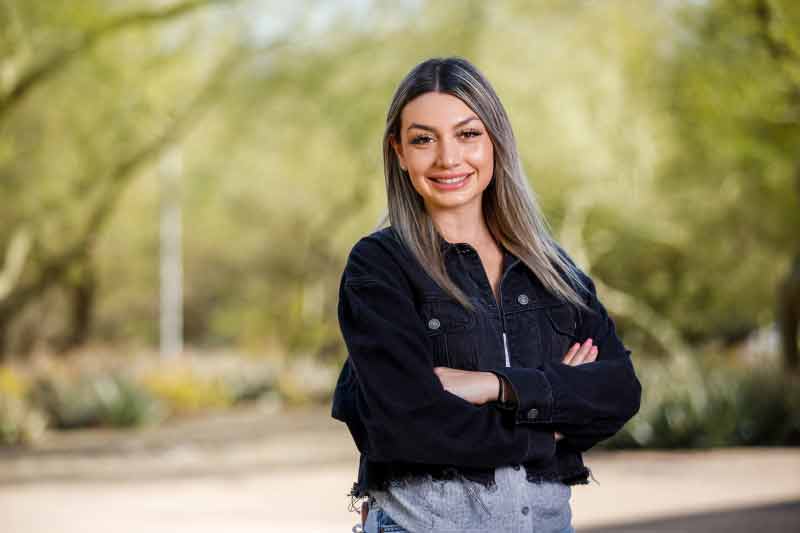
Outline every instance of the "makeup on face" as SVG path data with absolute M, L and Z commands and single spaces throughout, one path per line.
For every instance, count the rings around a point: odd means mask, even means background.
M 473 110 L 457 97 L 443 93 L 430 92 L 421 95 L 409 102 L 403 110 L 401 121 L 401 143 L 395 145 L 399 160 L 409 174 L 412 184 L 428 206 L 435 208 L 451 208 L 478 201 L 493 175 L 493 146 L 483 123 Z

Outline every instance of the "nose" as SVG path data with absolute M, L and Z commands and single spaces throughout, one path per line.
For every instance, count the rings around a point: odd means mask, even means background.
M 438 163 L 440 167 L 447 168 L 453 167 L 458 165 L 461 157 L 460 148 L 456 141 L 444 138 L 439 142 Z

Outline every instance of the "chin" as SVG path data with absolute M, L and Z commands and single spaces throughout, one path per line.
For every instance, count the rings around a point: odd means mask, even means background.
M 466 199 L 462 198 L 437 198 L 428 200 L 426 204 L 440 210 L 443 209 L 455 209 L 467 206 L 475 202 L 480 202 L 480 196 L 476 197 L 472 196 Z

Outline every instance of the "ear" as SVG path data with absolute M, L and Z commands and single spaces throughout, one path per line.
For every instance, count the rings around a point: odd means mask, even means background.
M 402 144 L 398 142 L 393 134 L 390 137 L 390 142 L 398 158 L 400 166 L 403 170 L 407 170 L 407 166 L 405 160 L 402 149 Z

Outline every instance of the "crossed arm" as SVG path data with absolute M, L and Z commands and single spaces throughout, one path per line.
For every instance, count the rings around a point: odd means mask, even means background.
M 470 371 L 444 367 L 434 367 L 434 372 L 440 381 L 445 390 L 462 398 L 475 405 L 481 405 L 491 401 L 499 401 L 500 386 L 503 388 L 503 396 L 507 405 L 517 405 L 517 399 L 513 389 L 505 378 L 491 372 L 481 371 Z M 598 348 L 592 344 L 592 339 L 588 338 L 582 343 L 575 343 L 562 359 L 562 363 L 573 366 L 595 361 L 599 353 Z M 554 435 L 556 441 L 561 440 L 564 436 L 556 431 Z
M 612 321 L 597 299 L 592 281 L 587 276 L 584 281 L 591 291 L 587 302 L 593 313 L 587 314 L 576 334 L 587 341 L 570 349 L 561 362 L 547 362 L 537 368 L 511 367 L 482 372 L 470 372 L 433 365 L 431 340 L 417 316 L 408 281 L 383 265 L 388 262 L 382 249 L 365 240 L 352 250 L 340 287 L 339 322 L 348 351 L 354 379 L 342 384 L 338 412 L 362 445 L 359 450 L 377 461 L 401 460 L 424 463 L 443 463 L 484 467 L 546 459 L 555 453 L 556 438 L 572 449 L 583 451 L 617 432 L 638 409 L 641 391 L 628 351 L 617 336 Z M 508 382 L 507 391 L 516 397 L 516 405 L 489 404 L 498 398 L 498 378 Z

